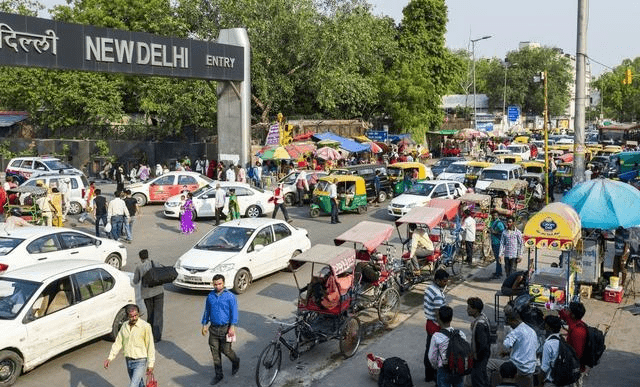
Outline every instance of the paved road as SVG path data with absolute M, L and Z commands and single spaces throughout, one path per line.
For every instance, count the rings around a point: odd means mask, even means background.
M 213 369 L 206 338 L 200 335 L 200 321 L 207 292 L 186 291 L 167 284 L 165 295 L 165 324 L 162 342 L 157 345 L 157 364 L 155 373 L 161 386 L 206 386 L 212 378 Z M 294 313 L 297 293 L 292 273 L 279 272 L 252 284 L 246 293 L 239 296 L 240 316 L 239 341 L 235 347 L 241 359 L 240 373 L 235 377 L 230 377 L 230 363 L 225 360 L 224 366 L 227 377 L 221 386 L 255 385 L 254 378 L 255 366 L 259 353 L 268 343 L 278 326 L 266 322 L 272 317 L 283 320 L 291 319 Z M 19 378 L 17 386 L 84 386 L 99 387 L 127 385 L 128 381 L 124 361 L 121 356 L 115 360 L 109 370 L 103 370 L 102 364 L 108 353 L 111 343 L 104 340 L 97 340 L 72 350 L 51 360 Z M 134 242 L 127 246 L 129 258 L 124 270 L 133 271 L 138 261 L 137 252 L 144 248 L 149 250 L 151 258 L 165 265 L 171 265 L 213 226 L 213 220 L 197 221 L 198 231 L 191 235 L 180 235 L 178 220 L 164 218 L 161 205 L 149 205 L 142 208 L 142 216 L 134 223 Z M 289 209 L 295 226 L 308 229 L 312 244 L 321 243 L 332 244 L 334 237 L 363 220 L 389 222 L 393 221 L 386 213 L 386 206 L 369 208 L 368 214 L 346 214 L 341 216 L 342 224 L 330 225 L 328 215 L 314 219 L 308 218 L 308 207 Z M 283 366 L 288 370 L 279 376 L 278 381 L 283 382 L 289 379 L 320 372 L 339 358 L 337 340 L 318 346 L 313 352 L 309 352 L 292 367 L 285 355 Z M 408 313 L 411 308 L 421 304 L 421 292 L 417 290 L 404 296 L 402 310 Z M 93 232 L 93 224 L 75 222 L 78 229 Z M 380 332 L 370 328 L 366 334 L 367 340 L 374 340 Z M 98 186 L 106 193 L 113 193 L 115 185 Z M 392 242 L 399 243 L 399 238 L 395 234 Z M 307 274 L 304 267 L 299 274 Z

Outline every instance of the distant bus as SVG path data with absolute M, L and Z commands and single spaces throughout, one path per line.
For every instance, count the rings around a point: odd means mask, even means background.
M 640 124 L 618 124 L 620 125 L 598 126 L 600 143 L 622 145 L 626 144 L 626 141 L 640 141 Z

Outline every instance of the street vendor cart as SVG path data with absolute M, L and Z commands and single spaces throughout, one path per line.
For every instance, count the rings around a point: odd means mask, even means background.
M 528 251 L 529 263 L 533 252 L 533 273 L 529 282 L 529 293 L 533 298 L 533 303 L 552 309 L 557 305 L 568 305 L 575 294 L 575 278 L 577 254 L 576 248 L 581 245 L 581 224 L 579 216 L 573 208 L 566 204 L 555 202 L 547 205 L 530 219 L 525 226 L 523 234 L 524 244 Z M 554 253 L 560 253 L 558 267 L 554 267 L 540 263 L 540 250 L 545 250 Z

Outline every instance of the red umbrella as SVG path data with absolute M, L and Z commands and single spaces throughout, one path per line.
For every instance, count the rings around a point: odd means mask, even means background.
M 370 142 L 369 145 L 372 153 L 379 153 L 383 152 L 383 149 L 378 145 L 374 142 Z

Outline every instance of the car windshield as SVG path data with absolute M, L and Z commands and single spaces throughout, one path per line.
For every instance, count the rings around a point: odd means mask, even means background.
M 466 165 L 461 164 L 457 164 L 453 163 L 446 168 L 445 172 L 450 173 L 456 173 L 461 174 L 466 172 Z
M 215 228 L 193 248 L 204 250 L 221 251 L 240 251 L 244 246 L 255 230 L 251 228 L 232 227 L 220 226 Z
M 434 166 L 441 167 L 446 167 L 450 165 L 452 163 L 456 161 L 454 160 L 442 159 L 440 160 L 434 164 Z
M 53 160 L 42 160 L 42 161 L 50 170 L 54 170 L 67 169 L 73 168 L 72 166 L 59 160 L 51 159 Z
M 215 187 L 212 186 L 207 184 L 207 185 L 200 187 L 194 191 L 193 190 L 192 194 L 194 197 L 197 196 L 203 192 L 205 192 Z
M 481 174 L 480 180 L 507 180 L 508 178 L 508 174 L 506 171 L 492 170 L 484 170 Z
M 40 283 L 9 278 L 2 278 L 0 281 L 0 319 L 14 319 L 20 312 L 29 299 L 31 298 L 40 285 Z
M 404 193 L 415 195 L 425 196 L 429 196 L 430 194 L 433 190 L 435 186 L 435 184 L 429 183 L 416 183 L 418 184 L 413 184 L 411 188 L 407 191 Z
M 14 238 L 4 237 L 0 237 L 0 256 L 3 256 L 8 254 L 23 241 L 24 241 L 24 239 Z
M 296 180 L 298 175 L 298 172 L 292 172 L 280 181 L 280 183 L 282 183 L 286 185 L 290 185 L 295 183 Z
M 513 153 L 519 153 L 523 152 L 523 150 L 521 146 L 515 145 L 511 145 L 506 148 Z
M 468 166 L 467 169 L 466 173 L 470 175 L 478 176 L 484 168 L 479 166 Z

